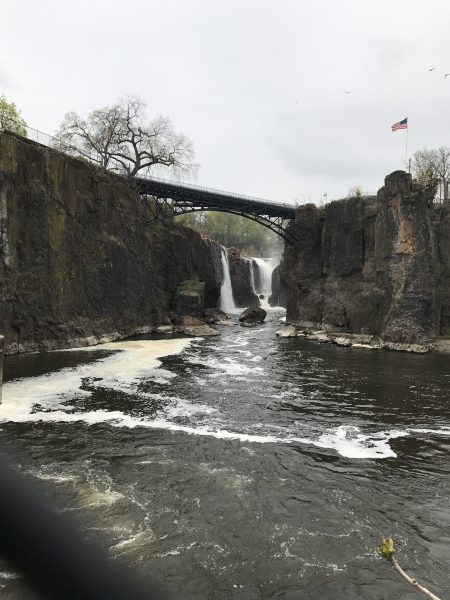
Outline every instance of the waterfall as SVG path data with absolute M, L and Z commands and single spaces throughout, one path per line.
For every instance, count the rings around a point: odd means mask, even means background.
M 255 282 L 254 263 L 252 258 L 250 258 L 249 260 L 248 258 L 249 266 L 250 280 L 250 284 L 254 293 L 256 293 Z
M 222 310 L 227 313 L 232 312 L 236 309 L 234 302 L 229 268 L 228 254 L 226 248 L 221 247 L 222 254 L 221 258 L 224 278 L 221 288 L 220 298 L 219 305 Z
M 271 296 L 272 286 L 272 273 L 275 265 L 268 261 L 264 259 L 258 258 L 251 259 L 256 262 L 259 272 L 259 276 L 260 284 L 255 292 L 259 295 L 263 294 L 266 299 Z

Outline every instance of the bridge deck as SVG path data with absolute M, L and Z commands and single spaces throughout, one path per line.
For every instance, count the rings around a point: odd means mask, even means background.
M 283 219 L 293 219 L 295 215 L 295 207 L 291 205 L 272 202 L 258 198 L 182 183 L 178 183 L 162 179 L 153 178 L 133 177 L 140 193 L 154 196 L 158 198 L 169 198 L 178 205 L 185 203 L 202 205 L 205 210 L 209 207 L 213 210 L 218 208 L 229 211 L 248 212 L 252 214 L 270 217 L 279 217 Z

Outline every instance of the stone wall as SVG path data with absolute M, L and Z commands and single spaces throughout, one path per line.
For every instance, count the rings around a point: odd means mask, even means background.
M 188 279 L 197 279 L 205 282 L 205 306 L 216 306 L 223 277 L 219 244 L 202 239 L 196 232 L 171 222 L 148 226 L 145 222 L 149 219 L 148 210 L 125 179 L 10 133 L 0 133 L 0 334 L 5 335 L 6 352 L 29 351 L 76 345 L 105 337 L 122 337 L 137 331 L 146 331 L 155 325 L 168 323 L 172 299 L 179 283 Z
M 311 205 L 302 206 L 297 211 L 294 226 L 298 243 L 294 246 L 287 246 L 280 275 L 287 294 L 287 321 L 299 327 L 310 329 L 321 329 L 332 335 L 358 334 L 375 343 L 398 349 L 429 349 L 440 335 L 448 335 L 450 331 L 449 274 L 449 215 L 447 207 L 433 208 L 428 191 L 412 181 L 410 174 L 398 170 L 385 178 L 385 186 L 380 189 L 376 197 L 354 198 L 333 202 L 322 208 Z

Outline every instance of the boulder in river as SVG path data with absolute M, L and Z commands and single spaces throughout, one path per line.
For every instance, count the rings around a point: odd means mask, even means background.
M 231 317 L 225 312 L 218 308 L 208 308 L 204 310 L 202 318 L 203 322 L 210 324 L 220 324 L 231 325 Z
M 221 334 L 220 333 L 194 316 L 189 315 L 185 315 L 180 317 L 177 317 L 176 322 L 174 329 L 174 332 L 195 337 L 217 336 Z
M 251 327 L 263 322 L 267 314 L 267 313 L 261 306 L 254 305 L 244 310 L 241 314 L 239 318 L 240 325 L 246 327 Z
M 297 335 L 297 329 L 292 325 L 287 325 L 281 329 L 276 331 L 276 335 L 279 337 L 296 337 Z

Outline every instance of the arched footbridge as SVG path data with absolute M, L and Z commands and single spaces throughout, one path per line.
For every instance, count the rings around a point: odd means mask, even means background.
M 272 202 L 253 197 L 231 193 L 203 187 L 156 178 L 133 177 L 134 183 L 138 191 L 145 201 L 152 217 L 148 223 L 155 223 L 184 214 L 202 211 L 215 211 L 226 212 L 242 216 L 257 222 L 273 231 L 291 244 L 295 242 L 295 237 L 293 233 L 293 222 L 295 214 L 295 206 Z
M 295 215 L 295 207 L 291 205 L 273 202 L 254 197 L 157 178 L 149 177 L 135 177 L 129 177 L 133 186 L 145 200 L 152 217 L 148 223 L 156 223 L 176 216 L 193 212 L 206 211 L 215 211 L 226 212 L 248 218 L 270 229 L 291 244 L 295 242 L 295 238 L 293 230 L 293 222 Z M 53 137 L 27 126 L 25 137 L 51 148 L 57 147 L 71 154 L 83 157 L 94 163 L 99 163 L 98 157 L 73 146 L 68 145 Z

